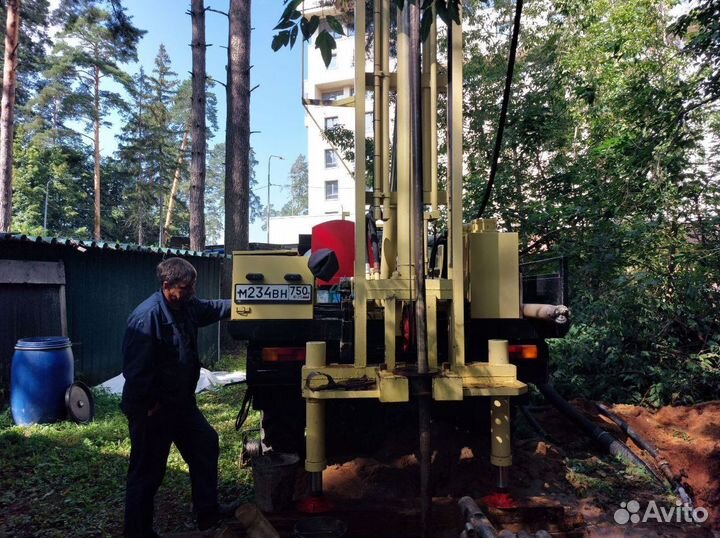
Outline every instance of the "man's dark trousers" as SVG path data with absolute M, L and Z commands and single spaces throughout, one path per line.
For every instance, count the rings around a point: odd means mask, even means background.
M 218 508 L 217 495 L 217 464 L 219 452 L 218 436 L 193 401 L 181 405 L 167 404 L 159 409 L 150 417 L 145 414 L 129 415 L 128 419 L 131 447 L 127 484 L 124 537 L 143 538 L 153 536 L 153 499 L 164 477 L 171 444 L 175 444 L 189 468 L 192 488 L 193 510 L 199 514 L 215 512 Z

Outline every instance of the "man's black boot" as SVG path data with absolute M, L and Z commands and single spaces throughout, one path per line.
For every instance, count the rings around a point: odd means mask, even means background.
M 201 513 L 197 515 L 197 525 L 199 530 L 207 530 L 217 526 L 220 523 L 225 520 L 234 518 L 235 510 L 240 506 L 241 502 L 234 502 L 236 503 L 222 504 L 218 506 L 217 510 L 211 512 Z

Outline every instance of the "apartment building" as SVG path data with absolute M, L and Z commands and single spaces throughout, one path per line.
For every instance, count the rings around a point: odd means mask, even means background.
M 270 242 L 281 244 L 297 243 L 298 234 L 311 232 L 312 226 L 325 221 L 343 218 L 355 220 L 353 163 L 344 161 L 341 151 L 337 151 L 323 135 L 323 130 L 339 125 L 354 131 L 354 109 L 351 103 L 346 103 L 354 94 L 354 28 L 351 20 L 343 21 L 344 34 L 333 34 L 337 44 L 330 65 L 326 67 L 320 53 L 313 43 L 305 44 L 303 97 L 305 105 L 305 125 L 307 130 L 308 194 L 308 210 L 306 215 L 270 218 Z M 305 16 L 317 15 L 322 19 L 321 28 L 325 25 L 324 16 L 337 14 L 334 7 L 323 7 L 324 0 L 305 0 Z M 370 111 L 366 124 L 370 134 L 372 127 L 372 114 Z M 368 108 L 373 110 L 369 101 Z

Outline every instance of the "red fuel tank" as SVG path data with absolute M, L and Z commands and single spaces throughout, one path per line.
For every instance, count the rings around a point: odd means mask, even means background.
M 324 248 L 330 249 L 334 251 L 338 259 L 339 265 L 339 269 L 336 275 L 329 281 L 318 280 L 318 285 L 323 286 L 338 284 L 341 277 L 350 277 L 353 275 L 355 251 L 354 241 L 355 227 L 353 221 L 343 220 L 335 220 L 322 223 L 315 226 L 312 229 L 311 249 L 314 251 Z

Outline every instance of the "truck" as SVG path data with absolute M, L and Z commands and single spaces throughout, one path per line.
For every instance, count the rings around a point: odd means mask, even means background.
M 491 462 L 497 469 L 498 488 L 507 484 L 510 461 L 510 399 L 525 395 L 529 384 L 546 382 L 549 365 L 548 339 L 563 336 L 568 326 L 565 270 L 561 259 L 520 265 L 518 233 L 501 230 L 494 218 L 463 219 L 462 79 L 462 26 L 454 20 L 447 27 L 446 65 L 437 45 L 441 38 L 435 20 L 421 41 L 419 6 L 408 2 L 397 12 L 396 61 L 391 71 L 390 0 L 374 1 L 372 66 L 364 53 L 355 55 L 354 99 L 355 133 L 355 221 L 335 220 L 315 226 L 303 250 L 233 252 L 233 308 L 229 331 L 235 338 L 247 341 L 247 385 L 254 409 L 262 412 L 262 450 L 303 453 L 314 494 L 322 494 L 322 472 L 329 456 L 370 448 L 387 432 L 417 421 L 421 470 L 430 463 L 430 421 L 439 416 L 476 432 L 491 430 Z M 371 102 L 374 144 L 372 188 L 366 190 L 366 94 Z M 356 0 L 354 14 L 355 50 L 366 50 L 365 0 Z M 443 175 L 438 165 L 439 131 L 448 147 Z M 447 125 L 438 125 L 438 99 L 442 94 L 446 109 Z M 421 480 L 422 498 L 429 496 L 426 481 Z

